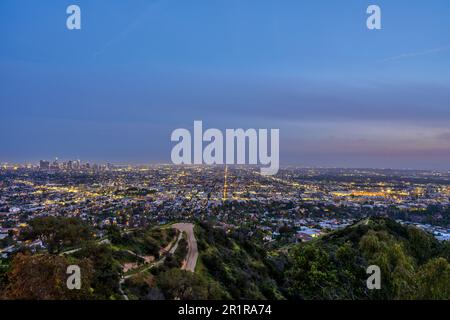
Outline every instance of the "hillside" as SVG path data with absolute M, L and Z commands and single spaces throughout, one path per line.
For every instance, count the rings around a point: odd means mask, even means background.
M 196 223 L 194 231 L 198 246 L 198 257 L 195 272 L 181 270 L 189 251 L 185 233 L 179 233 L 169 225 L 162 227 L 152 227 L 121 234 L 117 229 L 111 228 L 108 232 L 108 241 L 95 242 L 91 239 L 81 243 L 81 248 L 61 253 L 57 250 L 36 253 L 24 252 L 18 254 L 10 260 L 2 262 L 0 277 L 0 294 L 3 298 L 36 299 L 150 299 L 320 299 L 448 299 L 450 295 L 450 244 L 437 241 L 434 237 L 414 227 L 403 226 L 390 219 L 382 218 L 367 218 L 346 228 L 333 232 L 309 242 L 265 247 L 258 234 L 250 234 L 239 229 L 225 229 L 209 223 Z M 79 292 L 69 292 L 61 285 L 65 278 L 65 266 L 69 264 L 79 264 L 83 269 L 83 289 Z M 367 290 L 366 281 L 368 277 L 366 270 L 369 265 L 378 265 L 381 271 L 381 290 Z M 29 236 L 44 234 L 48 228 L 42 229 L 40 223 L 36 229 L 30 230 Z M 74 245 L 61 235 L 60 243 Z M 84 228 L 84 226 L 64 224 L 72 228 Z M 44 238 L 54 242 L 54 238 Z
M 347 228 L 329 234 L 311 242 L 292 245 L 267 252 L 258 243 L 254 238 L 242 239 L 242 235 L 237 232 L 226 233 L 222 230 L 205 224 L 199 225 L 197 232 L 200 250 L 201 266 L 198 271 L 219 283 L 231 298 L 236 299 L 445 299 L 450 297 L 450 267 L 449 263 L 450 247 L 448 243 L 441 243 L 428 234 L 416 228 L 403 226 L 390 219 L 380 218 L 370 218 L 361 221 Z M 365 271 L 369 265 L 379 265 L 382 274 L 381 290 L 368 290 L 366 283 L 368 276 Z

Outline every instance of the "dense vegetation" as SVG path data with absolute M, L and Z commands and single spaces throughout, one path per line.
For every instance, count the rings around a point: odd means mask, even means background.
M 13 259 L 7 275 L 8 281 L 0 291 L 0 297 L 4 299 L 24 299 L 29 300 L 33 299 L 60 300 L 89 299 L 93 298 L 90 284 L 92 283 L 92 267 L 89 260 L 79 260 L 69 259 L 63 256 L 46 254 L 36 255 L 32 255 L 19 253 Z M 81 290 L 68 290 L 66 284 L 67 275 L 66 273 L 67 267 L 72 264 L 76 264 L 85 271 L 81 273 L 81 282 L 87 285 L 82 286 Z
M 176 229 L 168 228 L 167 229 L 151 228 L 131 231 L 126 233 L 121 233 L 117 227 L 113 226 L 108 228 L 108 237 L 113 245 L 119 248 L 130 250 L 139 255 L 151 255 L 158 259 L 159 255 L 160 248 L 167 246 L 173 240 L 177 233 Z
M 224 291 L 225 296 L 235 299 L 425 299 L 448 299 L 450 295 L 450 243 L 441 243 L 430 235 L 414 227 L 405 227 L 392 220 L 383 218 L 370 218 L 344 229 L 310 242 L 287 246 L 268 252 L 261 247 L 256 240 L 243 239 L 238 232 L 225 233 L 224 231 L 202 223 L 197 231 L 199 242 L 201 265 L 199 272 L 208 276 L 212 281 L 217 282 Z M 369 265 L 378 265 L 381 270 L 381 290 L 368 290 L 366 283 L 368 276 L 366 270 Z
M 172 254 L 167 254 L 166 259 L 165 257 L 164 263 L 157 272 L 164 271 L 166 271 L 172 268 L 179 268 L 181 267 L 186 256 L 188 252 L 188 244 L 185 238 L 181 238 L 179 242 L 176 251 Z
M 277 299 L 282 297 L 275 279 L 282 276 L 273 271 L 272 261 L 267 255 L 266 251 L 261 247 L 255 244 L 249 239 L 242 239 L 238 233 L 227 234 L 224 230 L 217 228 L 207 224 L 199 224 L 196 230 L 200 255 L 199 269 L 198 272 L 205 275 L 211 282 L 216 282 L 223 291 L 222 296 L 232 299 Z
M 160 256 L 161 249 L 173 244 L 178 235 L 173 228 L 149 228 L 122 233 L 112 226 L 108 231 L 109 244 L 92 241 L 90 229 L 80 221 L 51 219 L 32 223 L 24 234 L 29 240 L 42 239 L 49 248 L 48 252 L 29 253 L 25 251 L 17 253 L 11 260 L 2 261 L 0 268 L 0 297 L 8 299 L 121 299 L 124 291 L 132 299 L 379 299 L 448 299 L 450 295 L 450 244 L 438 241 L 432 236 L 414 227 L 403 226 L 390 219 L 370 217 L 351 226 L 306 243 L 288 244 L 282 241 L 276 246 L 265 246 L 256 232 L 250 236 L 241 229 L 227 230 L 208 223 L 198 223 L 194 229 L 198 243 L 199 257 L 195 274 L 180 269 L 188 251 L 187 243 L 184 237 L 178 242 L 178 246 L 173 255 L 166 253 Z M 83 268 L 83 289 L 70 291 L 65 288 L 66 266 L 76 264 Z M 381 271 L 381 290 L 368 290 L 366 283 L 368 276 L 366 270 L 369 265 L 378 265 Z M 136 269 L 123 280 L 122 291 L 120 285 L 124 272 L 122 268 L 125 263 L 135 263 Z M 154 255 L 161 262 L 153 265 L 144 261 L 147 255 Z M 75 251 L 65 254 L 60 251 L 79 245 Z M 60 226 L 63 230 L 51 230 L 54 225 Z
M 22 236 L 25 241 L 41 239 L 48 250 L 32 253 L 28 250 L 24 249 L 8 260 L 4 260 L 0 266 L 0 297 L 4 299 L 122 299 L 118 284 L 123 274 L 122 265 L 128 262 L 135 262 L 137 266 L 144 265 L 144 259 L 139 255 L 152 255 L 159 256 L 159 250 L 175 239 L 177 231 L 173 229 L 148 228 L 121 234 L 116 227 L 109 228 L 108 235 L 112 240 L 102 243 L 93 239 L 91 229 L 80 219 L 47 217 L 33 220 L 23 232 Z M 78 265 L 81 269 L 83 290 L 68 290 L 66 286 L 67 275 L 66 270 L 68 265 Z
M 361 221 L 352 226 L 325 236 L 316 241 L 296 246 L 289 251 L 290 267 L 286 273 L 286 293 L 288 298 L 323 299 L 447 299 L 450 295 L 450 264 L 448 263 L 450 248 L 448 243 L 440 243 L 430 235 L 414 227 L 405 227 L 389 219 L 377 218 L 372 218 Z M 366 284 L 367 275 L 366 268 L 370 265 L 378 265 L 381 270 L 381 290 L 368 290 Z
M 93 239 L 92 229 L 80 219 L 73 218 L 49 217 L 37 218 L 30 221 L 28 226 L 21 234 L 22 240 L 41 240 L 50 253 L 59 253 L 64 248 L 69 248 L 77 246 L 89 240 Z

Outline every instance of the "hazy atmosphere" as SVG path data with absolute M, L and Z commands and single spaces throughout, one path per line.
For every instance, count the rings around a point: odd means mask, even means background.
M 82 7 L 82 30 L 69 32 L 65 25 L 65 8 L 74 1 L 43 2 L 16 0 L 1 0 L 0 10 L 5 13 L 0 20 L 0 134 L 1 162 L 23 162 L 54 158 L 133 163 L 170 162 L 170 132 L 179 127 L 191 128 L 194 120 L 202 120 L 206 128 L 280 128 L 280 163 L 315 166 L 449 169 L 450 157 L 450 3 L 446 1 L 377 1 L 383 9 L 383 29 L 372 33 L 365 26 L 367 1 L 284 1 L 281 7 L 274 1 L 222 1 L 133 1 L 133 6 L 122 0 L 75 1 Z

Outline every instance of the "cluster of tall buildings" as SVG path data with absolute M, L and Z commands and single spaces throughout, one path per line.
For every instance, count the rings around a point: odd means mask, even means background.
M 59 163 L 58 158 L 51 162 L 47 160 L 40 160 L 39 165 L 39 169 L 44 170 L 95 170 L 110 170 L 115 169 L 113 165 L 109 163 L 99 165 L 95 163 L 91 165 L 89 162 L 83 163 L 79 160 L 71 160 L 60 162 Z

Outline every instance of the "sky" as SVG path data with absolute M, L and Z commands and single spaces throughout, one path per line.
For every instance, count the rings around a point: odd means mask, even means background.
M 68 1 L 0 0 L 0 162 L 35 162 L 41 159 L 79 159 L 99 162 L 132 163 L 169 163 L 173 144 L 170 139 L 171 132 L 179 127 L 192 130 L 194 120 L 202 120 L 204 128 L 280 128 L 280 163 L 305 166 L 450 169 L 450 2 L 446 0 L 371 0 L 281 0 L 122 0 Z M 367 30 L 367 8 L 372 3 L 381 7 L 382 30 Z M 68 30 L 66 8 L 74 3 L 81 8 L 82 30 Z

